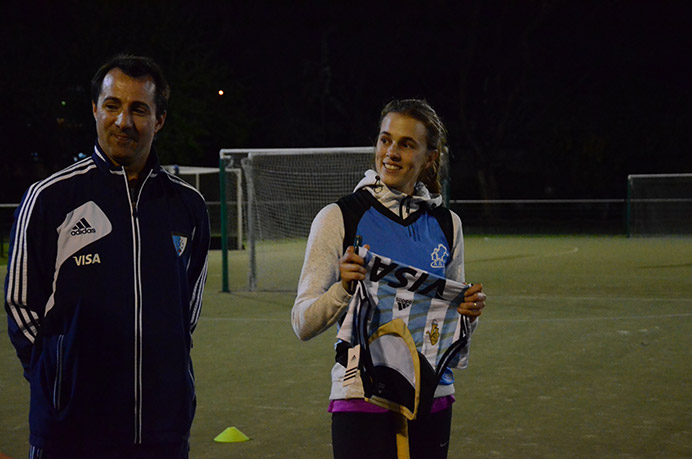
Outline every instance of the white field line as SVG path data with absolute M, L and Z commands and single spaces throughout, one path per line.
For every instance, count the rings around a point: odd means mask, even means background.
M 692 307 L 692 298 L 687 297 L 675 298 L 647 297 L 623 297 L 589 296 L 531 295 L 491 295 L 489 300 L 506 300 L 549 301 L 558 302 L 562 301 L 583 302 L 601 302 L 605 301 L 616 302 L 639 302 L 662 303 L 687 303 Z M 500 319 L 484 318 L 484 321 L 496 323 L 548 322 L 592 321 L 597 320 L 656 319 L 683 317 L 692 317 L 692 312 L 686 313 L 657 314 L 607 317 L 600 316 L 576 318 Z M 289 322 L 290 318 L 267 318 L 257 317 L 253 318 L 233 317 L 207 317 L 203 311 L 200 320 L 221 322 L 226 321 L 237 322 Z
M 253 322 L 283 322 L 290 323 L 290 318 L 253 318 L 231 317 L 205 317 L 203 311 L 201 317 L 200 315 L 200 320 L 205 321 L 230 321 Z
M 297 407 L 291 406 L 282 406 L 254 405 L 253 408 L 266 410 L 277 411 L 299 412 L 306 413 L 313 413 L 314 411 L 312 407 L 308 408 Z
M 486 319 L 484 320 L 490 324 L 503 323 L 537 323 L 560 322 L 573 322 L 596 321 L 613 321 L 636 320 L 656 320 L 692 317 L 692 312 L 687 313 L 660 314 L 644 315 L 620 316 L 601 316 L 583 317 L 561 318 L 548 318 L 526 319 Z
M 606 300 L 613 302 L 630 302 L 635 301 L 639 302 L 662 303 L 686 303 L 692 307 L 692 298 L 629 297 L 582 296 L 540 296 L 518 295 L 492 295 L 490 299 L 513 299 L 534 300 L 544 301 L 548 300 L 556 302 L 563 301 L 569 301 L 602 302 Z M 601 316 L 558 318 L 505 319 L 495 319 L 489 318 L 484 320 L 493 323 L 517 323 L 540 322 L 574 322 L 589 321 L 612 320 L 652 320 L 659 319 L 692 317 L 692 311 L 681 313 L 635 315 Z
M 483 322 L 494 323 L 527 323 L 550 322 L 570 322 L 626 320 L 650 320 L 692 317 L 692 312 L 687 313 L 656 314 L 644 315 L 620 316 L 600 316 L 582 317 L 560 318 L 542 318 L 520 319 L 504 319 L 482 318 Z M 223 322 L 227 321 L 234 322 L 289 322 L 285 319 L 261 318 L 239 318 L 241 317 L 229 318 L 207 317 L 201 316 L 200 321 Z
M 577 253 L 580 249 L 577 247 L 572 247 L 572 248 L 558 252 L 554 253 L 550 253 L 546 252 L 542 253 L 526 255 L 517 255 L 516 257 L 521 259 L 536 258 L 544 258 L 560 256 L 568 255 Z M 465 259 L 465 264 L 476 262 L 495 261 L 505 261 L 505 257 L 501 257 L 496 260 L 478 259 L 477 260 L 471 259 Z M 216 277 L 220 278 L 223 274 L 220 273 L 216 274 L 208 274 L 208 277 Z M 513 256 L 509 256 L 510 259 Z
M 471 257 L 465 258 L 465 264 L 470 264 L 476 262 L 484 262 L 495 261 L 504 262 L 508 260 L 523 260 L 533 258 L 544 258 L 576 254 L 580 249 L 577 247 L 573 247 L 568 249 L 552 253 L 550 252 L 545 252 L 533 254 L 521 254 L 509 255 L 487 258 L 481 258 L 475 259 Z
M 600 316 L 582 317 L 560 318 L 543 318 L 521 319 L 506 319 L 482 318 L 483 322 L 490 326 L 494 324 L 523 323 L 569 323 L 603 321 L 651 320 L 677 319 L 692 318 L 692 312 L 687 313 L 660 314 L 644 315 L 620 316 Z M 244 323 L 251 322 L 267 322 L 265 323 L 288 322 L 284 319 L 260 318 L 225 318 L 205 317 L 201 316 L 199 321 L 220 322 L 240 322 Z
M 527 256 L 524 258 L 542 258 L 553 257 L 557 256 L 570 255 L 578 252 L 580 248 L 576 247 L 572 247 L 572 248 L 565 250 L 553 253 L 550 253 L 546 252 Z
M 627 302 L 631 301 L 654 302 L 688 302 L 692 308 L 692 298 L 686 297 L 671 298 L 651 297 L 621 297 L 599 296 L 575 296 L 553 295 L 499 295 L 489 294 L 489 298 L 494 299 L 507 299 L 553 301 L 596 301 Z
M 581 317 L 559 318 L 541 318 L 519 319 L 505 319 L 483 318 L 483 322 L 496 323 L 522 323 L 573 322 L 596 321 L 631 320 L 650 320 L 692 317 L 692 311 L 685 313 L 655 314 L 623 316 L 601 316 Z M 238 317 L 230 318 L 208 317 L 203 316 L 199 319 L 203 321 L 220 322 L 224 322 L 228 321 L 233 322 L 289 322 L 285 319 L 271 318 L 244 318 Z

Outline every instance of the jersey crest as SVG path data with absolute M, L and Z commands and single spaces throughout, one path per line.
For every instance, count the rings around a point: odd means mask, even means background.
M 449 253 L 447 249 L 443 244 L 439 244 L 436 249 L 435 248 L 431 254 L 432 261 L 430 265 L 433 268 L 444 268 L 447 260 L 449 256 Z
M 430 328 L 426 333 L 429 339 L 431 345 L 436 345 L 439 339 L 440 335 L 440 333 L 437 320 L 433 320 Z
M 173 244 L 176 252 L 179 257 L 183 254 L 187 245 L 188 237 L 178 234 L 174 233 L 172 234 Z

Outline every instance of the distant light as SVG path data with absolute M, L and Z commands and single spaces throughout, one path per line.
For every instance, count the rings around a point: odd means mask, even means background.
M 219 96 L 223 96 L 224 95 L 224 91 L 223 90 L 219 90 L 218 92 Z
M 67 102 L 63 100 L 62 102 L 61 100 L 61 105 L 64 106 L 68 105 L 65 103 Z

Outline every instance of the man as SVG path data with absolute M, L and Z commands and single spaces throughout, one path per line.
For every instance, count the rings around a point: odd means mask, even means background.
M 92 80 L 92 107 L 98 135 L 93 155 L 29 187 L 15 215 L 5 286 L 9 333 L 30 384 L 30 458 L 187 457 L 189 432 L 195 409 L 195 387 L 190 355 L 192 333 L 198 320 L 207 269 L 209 225 L 204 199 L 193 187 L 163 171 L 152 148 L 154 136 L 165 124 L 169 88 L 158 66 L 148 58 L 120 54 L 100 68 Z

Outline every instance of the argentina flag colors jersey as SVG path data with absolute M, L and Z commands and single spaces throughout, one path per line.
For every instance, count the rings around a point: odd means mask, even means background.
M 366 400 L 381 407 L 397 412 L 412 420 L 422 412 L 428 413 L 439 380 L 448 367 L 460 365 L 459 351 L 468 344 L 469 333 L 467 321 L 458 313 L 457 308 L 463 301 L 468 285 L 440 277 L 365 250 L 362 255 L 365 259 L 366 277 L 361 281 L 349 305 L 348 312 L 337 337 L 344 341 L 356 344 L 350 355 L 359 360 L 358 367 L 352 358 L 344 375 L 344 385 L 349 386 L 360 376 Z
M 457 310 L 458 305 L 463 302 L 464 293 L 468 288 L 468 284 L 456 282 L 373 253 L 361 248 L 361 256 L 365 257 L 367 271 L 363 286 L 374 305 L 366 327 L 367 336 L 371 336 L 383 325 L 397 319 L 401 319 L 407 327 L 418 351 L 426 358 L 432 367 L 436 368 L 443 354 L 462 334 L 461 317 Z M 353 343 L 356 343 L 353 323 L 356 306 L 361 299 L 355 294 L 337 338 Z M 459 357 L 449 362 L 450 367 L 460 365 Z

